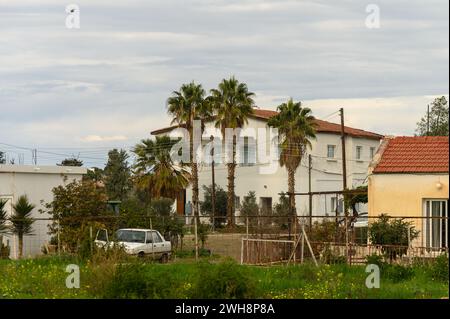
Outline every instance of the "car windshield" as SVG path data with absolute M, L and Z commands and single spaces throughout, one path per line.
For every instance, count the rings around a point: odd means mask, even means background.
M 143 243 L 145 243 L 145 232 L 141 231 L 125 230 L 118 230 L 116 233 L 117 241 L 122 242 Z

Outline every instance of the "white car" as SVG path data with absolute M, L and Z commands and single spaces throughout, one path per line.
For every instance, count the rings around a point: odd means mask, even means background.
M 110 241 L 109 239 L 107 230 L 102 229 L 97 232 L 95 243 L 98 247 L 111 247 L 116 244 L 122 246 L 127 254 L 143 257 L 147 255 L 161 260 L 163 263 L 167 262 L 171 254 L 171 242 L 165 240 L 163 236 L 158 231 L 149 229 L 133 229 L 118 229 L 114 241 Z

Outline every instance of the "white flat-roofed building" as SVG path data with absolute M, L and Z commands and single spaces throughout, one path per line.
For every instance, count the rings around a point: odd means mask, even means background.
M 7 201 L 6 210 L 8 215 L 12 213 L 12 206 L 21 195 L 27 195 L 29 202 L 36 206 L 32 213 L 32 218 L 37 218 L 44 219 L 50 217 L 46 214 L 41 214 L 39 210 L 44 209 L 43 204 L 53 201 L 53 194 L 52 189 L 61 185 L 66 185 L 76 180 L 81 180 L 83 175 L 87 173 L 87 168 L 79 167 L 57 166 L 6 165 L 0 165 L 0 200 Z M 42 246 L 51 239 L 47 233 L 49 220 L 36 220 L 33 225 L 33 235 L 24 236 L 24 240 L 23 257 L 34 256 L 42 253 Z M 18 254 L 18 242 L 17 237 L 10 234 L 3 234 L 3 240 L 4 244 L 8 243 L 11 249 L 10 258 L 17 258 Z

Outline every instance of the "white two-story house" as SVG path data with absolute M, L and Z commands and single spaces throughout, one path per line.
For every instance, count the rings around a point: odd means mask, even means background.
M 341 125 L 317 119 L 317 130 L 316 139 L 312 141 L 312 147 L 304 157 L 301 164 L 296 173 L 296 192 L 309 192 L 309 173 L 311 173 L 311 192 L 328 191 L 341 191 L 343 187 L 341 135 Z M 276 169 L 270 174 L 261 174 L 262 165 L 256 161 L 259 143 L 268 141 L 259 141 L 257 136 L 244 137 L 244 146 L 237 150 L 240 162 L 236 168 L 235 181 L 236 209 L 238 216 L 240 204 L 249 191 L 255 191 L 260 207 L 266 211 L 270 211 L 279 198 L 281 192 L 287 192 L 287 174 L 286 169 L 278 164 L 278 159 L 274 159 L 276 163 Z M 345 127 L 345 142 L 347 162 L 347 184 L 349 188 L 355 187 L 366 183 L 368 165 L 378 148 L 382 135 L 350 127 Z M 342 198 L 333 194 L 312 196 L 312 216 L 328 215 L 333 216 L 337 210 L 342 211 Z M 270 117 L 275 115 L 277 111 L 255 109 L 241 133 L 245 135 L 246 128 L 269 130 L 267 122 Z M 212 185 L 212 173 L 211 164 L 199 163 L 199 179 L 200 201 L 204 200 L 203 195 L 202 185 Z M 227 167 L 224 163 L 215 165 L 215 183 L 227 190 Z M 298 195 L 296 199 L 297 210 L 298 216 L 309 216 L 309 197 Z M 208 122 L 202 135 L 202 145 L 210 142 L 211 131 L 216 136 L 221 136 L 219 131 L 214 128 L 214 122 Z M 192 193 L 189 187 L 185 193 L 178 198 L 177 209 L 178 214 L 184 214 L 185 202 L 191 200 Z M 167 135 L 172 136 L 179 126 L 171 126 L 150 132 L 154 136 Z M 309 167 L 308 154 L 311 154 L 311 171 Z M 367 212 L 366 207 L 360 207 L 360 211 Z

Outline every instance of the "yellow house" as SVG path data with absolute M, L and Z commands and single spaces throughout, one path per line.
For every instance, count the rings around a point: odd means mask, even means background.
M 369 218 L 384 214 L 394 217 L 415 217 L 409 219 L 420 233 L 418 238 L 412 243 L 414 246 L 440 248 L 448 247 L 448 210 L 449 188 L 449 137 L 436 137 L 428 136 L 426 137 L 386 137 L 382 142 L 369 168 L 368 187 L 368 210 Z

